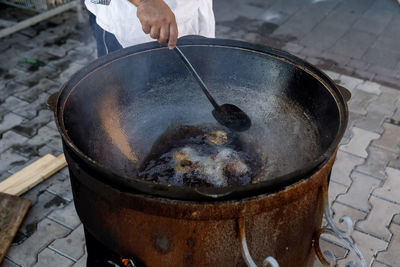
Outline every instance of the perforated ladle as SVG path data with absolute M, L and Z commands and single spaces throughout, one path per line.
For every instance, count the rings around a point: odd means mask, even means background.
M 180 57 L 185 64 L 187 68 L 195 78 L 202 90 L 207 97 L 211 104 L 213 105 L 214 109 L 212 113 L 217 122 L 226 127 L 232 130 L 237 131 L 245 131 L 249 129 L 251 125 L 251 121 L 248 115 L 235 105 L 229 104 L 218 105 L 214 98 L 211 95 L 207 87 L 203 81 L 189 61 L 180 49 L 176 46 L 174 50 Z

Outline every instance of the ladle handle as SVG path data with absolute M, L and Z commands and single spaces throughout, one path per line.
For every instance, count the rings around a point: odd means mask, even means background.
M 219 106 L 209 92 L 206 85 L 205 85 L 203 81 L 194 68 L 186 57 L 180 49 L 176 46 L 175 46 L 174 50 L 180 57 L 185 64 L 188 69 L 197 81 L 198 81 L 199 85 L 208 99 L 211 103 L 215 109 L 219 109 Z

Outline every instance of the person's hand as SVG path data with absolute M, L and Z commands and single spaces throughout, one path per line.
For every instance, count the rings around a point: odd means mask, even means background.
M 145 33 L 150 35 L 153 39 L 157 39 L 159 43 L 164 43 L 168 40 L 168 47 L 171 49 L 175 47 L 177 42 L 178 32 L 175 16 L 171 10 L 166 3 L 162 0 L 130 0 L 137 8 L 137 16 L 142 24 L 142 28 Z

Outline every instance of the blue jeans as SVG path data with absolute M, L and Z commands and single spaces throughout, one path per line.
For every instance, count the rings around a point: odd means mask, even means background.
M 106 55 L 111 52 L 121 49 L 123 49 L 121 45 L 113 34 L 102 29 L 96 22 L 96 16 L 92 14 L 92 13 L 88 11 L 89 15 L 89 22 L 91 30 L 96 41 L 97 47 L 97 51 L 98 57 L 100 57 Z

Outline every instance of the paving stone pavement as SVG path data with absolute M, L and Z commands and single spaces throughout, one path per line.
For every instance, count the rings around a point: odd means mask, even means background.
M 238 39 L 270 46 L 288 51 L 323 69 L 334 81 L 350 90 L 353 95 L 349 102 L 350 118 L 347 130 L 340 146 L 332 173 L 329 191 L 329 200 L 334 220 L 338 223 L 342 215 L 349 215 L 355 223 L 353 238 L 365 256 L 368 266 L 400 267 L 400 90 L 400 41 L 400 8 L 395 1 L 383 0 L 246 0 L 214 1 L 218 37 Z M 96 58 L 96 47 L 87 26 L 76 22 L 76 14 L 72 11 L 0 40 L 0 63 L 7 62 L 7 66 L 0 64 L 0 182 L 47 152 L 56 155 L 62 152 L 60 140 L 51 112 L 46 109 L 45 101 L 50 94 L 57 92 L 61 85 L 75 72 Z M 23 195 L 32 201 L 33 205 L 18 233 L 1 267 L 30 266 L 86 266 L 86 254 L 81 223 L 75 211 L 67 168 L 66 168 Z M 322 242 L 322 247 L 331 249 L 339 260 L 339 267 L 355 257 L 339 244 L 327 238 Z M 46 65 L 38 68 L 18 62 L 23 57 L 39 59 Z

